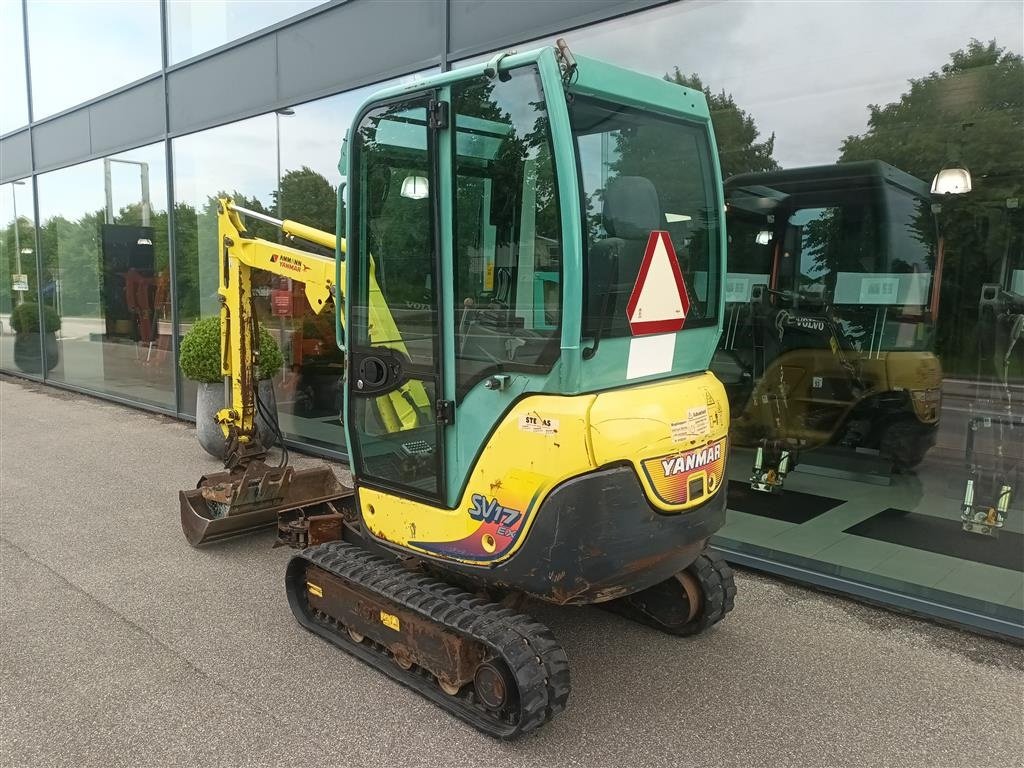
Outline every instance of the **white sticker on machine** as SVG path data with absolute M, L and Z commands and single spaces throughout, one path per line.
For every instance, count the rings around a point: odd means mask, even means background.
M 536 413 L 521 415 L 519 419 L 519 427 L 521 431 L 547 435 L 552 435 L 557 433 L 559 429 L 559 419 L 546 418 Z
M 627 380 L 668 372 L 672 369 L 676 342 L 676 333 L 634 337 L 630 339 L 626 375 Z
M 672 441 L 681 442 L 708 434 L 710 430 L 710 419 L 707 405 L 688 409 L 687 418 L 682 420 L 671 423 Z

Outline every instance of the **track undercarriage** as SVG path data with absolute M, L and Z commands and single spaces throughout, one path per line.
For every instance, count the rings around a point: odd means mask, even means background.
M 565 708 L 570 690 L 568 659 L 549 629 L 529 616 L 422 572 L 414 561 L 379 556 L 356 544 L 334 541 L 305 549 L 290 560 L 285 582 L 289 602 L 299 624 L 433 701 L 447 711 L 492 737 L 511 739 L 538 728 Z M 716 556 L 704 551 L 686 571 L 648 590 L 603 604 L 616 613 L 676 635 L 693 635 L 713 625 L 732 609 L 735 590 L 731 568 Z

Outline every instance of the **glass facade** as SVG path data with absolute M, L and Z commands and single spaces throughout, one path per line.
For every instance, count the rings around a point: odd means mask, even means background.
M 176 63 L 252 33 L 323 3 L 326 0 L 167 0 L 168 44 L 170 64 Z
M 31 67 L 33 119 L 38 120 L 161 70 L 161 32 L 159 0 L 134 0 L 127 2 L 112 0 L 90 0 L 86 2 L 68 2 L 60 0 L 32 0 L 27 4 L 30 63 Z M 73 66 L 69 64 L 67 54 L 71 49 L 77 52 Z
M 387 83 L 356 90 L 174 139 L 172 143 L 175 195 L 175 229 L 179 331 L 183 336 L 197 319 L 219 312 L 217 286 L 216 199 L 226 195 L 244 207 L 282 219 L 291 219 L 331 233 L 336 229 L 336 190 L 342 180 L 338 168 L 341 143 L 362 101 Z M 286 361 L 283 370 L 275 381 L 280 423 L 284 436 L 328 449 L 345 452 L 344 437 L 340 427 L 342 356 L 336 345 L 334 311 L 315 314 L 307 304 L 301 284 L 286 278 L 256 275 L 256 315 L 280 345 Z M 183 378 L 180 383 L 180 410 L 194 416 L 197 384 Z M 282 237 L 274 226 L 254 220 L 246 223 L 254 234 L 272 241 Z M 418 74 L 395 82 L 412 81 Z M 303 244 L 306 249 L 317 250 L 315 245 Z
M 28 101 L 22 7 L 20 2 L 0 3 L 0 70 L 3 74 L 3 85 L 0 92 L 0 136 L 29 123 Z
M 43 367 L 42 358 L 43 338 L 56 331 L 54 319 L 50 317 L 50 329 L 40 333 L 37 268 L 35 248 L 36 240 L 33 188 L 31 178 L 0 185 L 0 224 L 3 228 L 0 234 L 0 353 L 0 369 L 14 370 L 33 377 L 41 376 Z
M 711 367 L 728 389 L 732 413 L 728 523 L 714 542 L 735 560 L 1005 633 L 1024 631 L 1024 9 L 1018 2 L 769 3 L 677 2 L 564 33 L 572 50 L 704 91 L 711 108 L 726 199 L 725 329 Z M 196 320 L 218 312 L 215 198 L 226 194 L 248 208 L 334 232 L 339 149 L 358 107 L 379 85 L 331 96 L 0 185 L 0 368 L 188 415 L 195 413 L 196 386 L 178 374 L 172 349 Z M 489 180 L 466 162 L 456 170 L 455 264 L 460 382 L 470 387 L 487 368 L 487 345 L 509 311 L 538 341 L 520 356 L 524 365 L 543 368 L 561 322 L 559 233 L 541 218 L 503 220 L 488 199 Z M 702 318 L 714 315 L 708 265 L 714 244 L 693 213 L 709 208 L 672 169 L 644 166 L 643 142 L 678 147 L 674 168 L 706 175 L 688 127 L 579 98 L 571 109 L 587 215 L 587 242 L 594 250 L 607 235 L 601 206 L 623 177 L 653 183 Z M 31 2 L 27 5 L 34 119 L 45 117 L 161 69 L 160 2 Z M 312 314 L 297 282 L 264 276 L 256 279 L 257 316 L 282 348 L 286 365 L 274 381 L 284 435 L 313 449 L 347 452 L 340 424 L 342 356 L 334 341 L 334 313 Z M 186 60 L 320 4 L 316 2 L 209 2 L 166 0 L 168 64 Z M 0 68 L 5 73 L 0 135 L 29 122 L 20 3 L 0 3 Z M 471 84 L 453 90 L 452 127 L 482 137 L 488 116 L 505 114 L 507 133 L 538 118 L 501 106 L 501 93 L 533 85 L 517 75 L 482 104 Z M 410 320 L 436 298 L 430 275 L 391 270 L 382 256 L 384 290 L 400 293 Z M 513 171 L 525 180 L 519 214 L 546 192 L 546 147 L 533 146 Z M 408 224 L 429 200 L 427 181 L 413 166 L 395 166 L 396 183 L 411 186 L 391 218 Z M 588 298 L 586 326 L 613 337 L 629 332 L 614 295 Z M 531 257 L 532 285 L 508 284 L 501 244 L 512 232 Z M 271 225 L 252 221 L 251 232 L 272 240 L 281 236 Z M 69 69 L 63 53 L 71 47 L 86 53 Z M 562 32 L 515 47 L 551 44 Z M 380 238 L 402 236 L 402 226 L 389 227 Z
M 43 267 L 40 289 L 43 306 L 61 319 L 56 343 L 44 350 L 49 379 L 173 410 L 175 362 L 171 347 L 171 304 L 164 146 L 159 143 L 37 176 L 40 221 L 39 232 Z
M 732 410 L 728 523 L 715 542 L 751 563 L 773 563 L 980 614 L 994 621 L 1019 626 L 1024 608 L 1024 175 L 1024 18 L 1019 4 L 921 3 L 828 4 L 678 3 L 569 34 L 573 52 L 601 58 L 703 90 L 711 106 L 726 193 L 729 246 L 725 330 L 712 368 L 728 387 Z M 958 168 L 970 172 L 970 191 L 964 190 Z

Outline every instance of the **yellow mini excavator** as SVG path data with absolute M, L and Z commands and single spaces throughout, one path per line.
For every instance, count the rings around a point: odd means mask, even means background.
M 297 548 L 285 573 L 287 599 L 300 624 L 493 737 L 512 738 L 542 725 L 565 707 L 570 692 L 567 656 L 547 628 L 511 607 L 524 595 L 561 605 L 599 604 L 675 635 L 694 635 L 721 620 L 733 607 L 735 588 L 730 568 L 706 544 L 724 522 L 729 404 L 723 387 L 708 368 L 722 329 L 725 247 L 723 192 L 708 107 L 701 92 L 572 54 L 561 40 L 556 47 L 496 56 L 490 61 L 380 92 L 361 107 L 343 148 L 337 236 L 219 201 L 222 370 L 230 399 L 217 416 L 227 442 L 227 467 L 180 496 L 185 537 L 195 546 L 276 524 L 279 543 Z M 312 310 L 335 310 L 345 363 L 343 423 L 355 488 L 342 488 L 329 470 L 271 466 L 254 418 L 276 421 L 257 395 L 252 376 L 258 356 L 251 278 L 256 269 L 302 282 Z M 254 238 L 244 225 L 253 216 L 281 227 L 286 245 Z M 334 260 L 303 249 L 303 242 L 334 249 Z

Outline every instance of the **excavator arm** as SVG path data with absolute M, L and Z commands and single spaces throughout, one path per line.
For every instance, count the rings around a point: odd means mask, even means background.
M 252 278 L 255 269 L 295 280 L 303 284 L 307 301 L 314 312 L 320 313 L 336 294 L 335 259 L 251 236 L 244 227 L 243 214 L 279 226 L 287 238 L 304 240 L 334 250 L 336 236 L 292 221 L 282 221 L 235 205 L 230 199 L 222 198 L 218 202 L 219 284 L 218 291 L 221 308 L 221 371 L 226 383 L 225 407 L 215 416 L 227 439 L 232 460 L 236 462 L 264 453 L 255 433 L 256 403 L 256 372 L 258 365 L 258 326 L 253 307 Z M 346 251 L 343 237 L 340 241 L 341 251 Z
M 289 241 L 301 240 L 335 250 L 337 236 L 291 220 L 281 220 L 236 205 L 228 198 L 218 200 L 218 239 L 221 249 L 218 290 L 221 306 L 221 366 L 230 396 L 216 418 L 229 444 L 229 467 L 265 453 L 255 432 L 257 390 L 255 376 L 258 365 L 258 324 L 253 312 L 252 277 L 253 271 L 261 271 L 302 282 L 309 307 L 318 314 L 335 299 L 339 304 L 343 294 L 336 284 L 336 276 L 344 285 L 345 263 L 341 262 L 337 272 L 334 258 L 251 236 L 245 228 L 243 217 L 254 218 L 278 226 Z M 416 427 L 423 413 L 429 412 L 430 400 L 420 382 L 408 382 L 394 391 L 376 398 L 377 413 L 384 430 L 394 432 Z M 407 349 L 371 267 L 370 286 L 371 341 L 407 356 Z M 346 239 L 337 238 L 341 254 L 346 252 Z
M 228 198 L 218 200 L 219 292 L 221 307 L 221 370 L 225 383 L 225 407 L 215 415 L 226 439 L 226 471 L 204 476 L 195 489 L 179 492 L 182 526 L 189 542 L 196 546 L 278 524 L 280 541 L 300 547 L 338 538 L 345 509 L 353 491 L 340 485 L 329 467 L 297 470 L 286 464 L 272 468 L 265 463 L 266 452 L 255 427 L 258 404 L 256 373 L 258 366 L 258 322 L 254 312 L 252 278 L 257 269 L 302 283 L 309 306 L 318 314 L 333 301 L 342 307 L 345 263 L 289 245 L 253 237 L 245 228 L 243 217 L 256 218 L 278 227 L 289 241 L 301 240 L 345 253 L 346 240 L 294 221 L 282 220 L 237 206 Z M 421 382 L 411 381 L 374 399 L 380 426 L 389 433 L 415 428 L 430 410 L 429 398 Z M 371 259 L 369 302 L 371 343 L 407 355 L 406 346 L 376 279 Z

